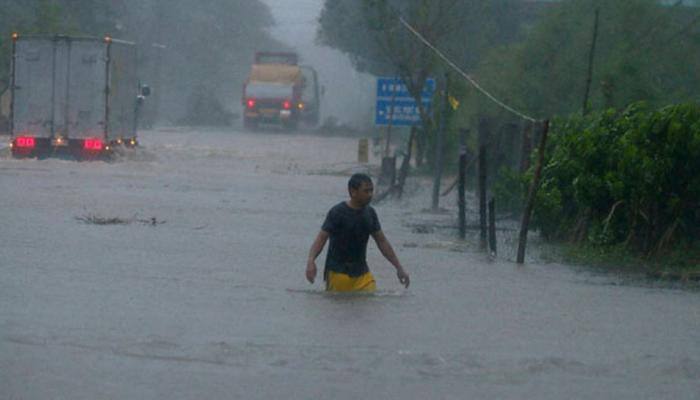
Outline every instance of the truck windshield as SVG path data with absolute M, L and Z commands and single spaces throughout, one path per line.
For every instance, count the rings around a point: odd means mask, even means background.
M 293 86 L 291 85 L 274 83 L 270 83 L 250 82 L 246 89 L 246 96 L 253 98 L 291 98 L 293 93 Z

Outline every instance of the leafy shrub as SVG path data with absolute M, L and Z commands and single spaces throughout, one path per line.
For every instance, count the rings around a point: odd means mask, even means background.
M 700 106 L 696 104 L 671 105 L 658 110 L 650 109 L 645 103 L 636 103 L 620 113 L 613 110 L 607 110 L 585 117 L 579 115 L 554 121 L 546 153 L 546 159 L 534 214 L 533 222 L 541 231 L 544 237 L 582 240 L 601 245 L 623 244 L 648 254 L 677 246 L 682 242 L 691 243 L 700 238 L 700 173 Z
M 521 174 L 516 170 L 507 166 L 503 166 L 499 170 L 493 185 L 493 190 L 499 210 L 505 210 L 517 213 L 521 212 L 526 198 L 527 188 L 527 182 L 526 177 Z

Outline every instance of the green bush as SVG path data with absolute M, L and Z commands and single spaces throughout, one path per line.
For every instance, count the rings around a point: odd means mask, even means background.
M 509 211 L 517 214 L 521 213 L 526 197 L 528 187 L 527 177 L 522 175 L 519 171 L 507 166 L 502 166 L 498 171 L 496 178 L 493 184 L 493 191 L 499 210 Z
M 684 104 L 668 106 L 657 110 L 651 109 L 644 103 L 635 103 L 622 112 L 607 110 L 584 117 L 579 115 L 555 120 L 552 126 L 533 222 L 546 238 L 584 240 L 593 244 L 606 245 L 622 244 L 645 254 L 652 254 L 696 242 L 700 237 L 700 131 L 700 106 L 696 104 Z

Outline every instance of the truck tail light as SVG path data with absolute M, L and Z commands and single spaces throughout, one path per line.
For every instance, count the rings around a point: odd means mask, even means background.
M 36 142 L 34 137 L 26 136 L 22 136 L 24 137 L 17 137 L 15 142 L 17 147 L 20 148 L 33 148 L 36 146 Z
M 291 109 L 292 104 L 291 103 L 289 100 L 285 100 L 282 104 L 283 109 L 287 110 Z
M 93 138 L 89 139 L 85 139 L 83 143 L 83 148 L 86 150 L 102 150 L 103 146 L 103 143 L 101 139 L 96 138 Z
M 256 102 L 256 100 L 251 98 L 249 99 L 247 99 L 246 104 L 247 108 L 250 109 L 251 109 L 255 108 Z

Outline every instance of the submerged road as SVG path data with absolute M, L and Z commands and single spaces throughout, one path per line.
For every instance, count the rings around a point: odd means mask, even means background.
M 304 281 L 305 255 L 329 208 L 345 198 L 348 174 L 367 167 L 356 164 L 357 139 L 277 132 L 200 131 L 173 129 L 144 132 L 141 147 L 110 163 L 57 160 L 12 160 L 3 149 L 0 165 L 0 399 L 364 399 L 700 399 L 700 293 L 696 290 L 661 286 L 546 262 L 533 250 L 526 266 L 513 265 L 512 241 L 504 237 L 502 254 L 494 261 L 477 251 L 475 241 L 457 242 L 451 229 L 415 229 L 416 225 L 453 225 L 454 200 L 443 200 L 448 213 L 428 213 L 430 187 L 411 180 L 404 200 L 390 200 L 376 206 L 382 226 L 412 278 L 411 288 L 404 290 L 372 242 L 367 254 L 380 289 L 376 294 L 360 296 L 327 295 L 319 282 L 312 286 Z

